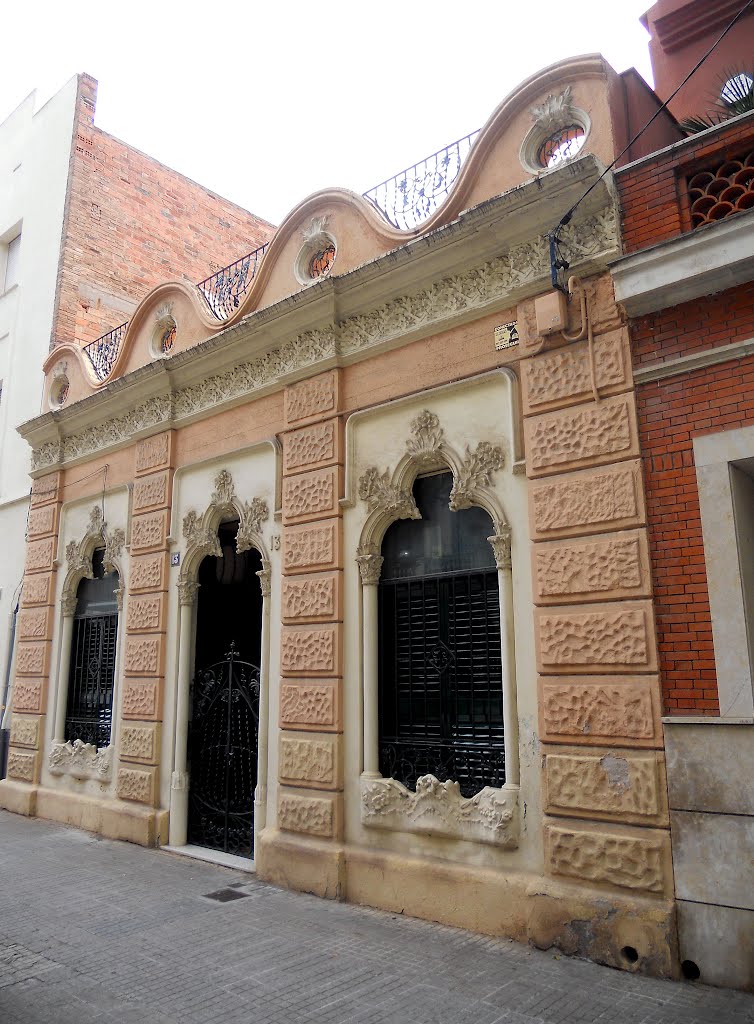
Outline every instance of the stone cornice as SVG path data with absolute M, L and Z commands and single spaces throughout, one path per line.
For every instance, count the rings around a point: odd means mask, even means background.
M 533 182 L 472 209 L 445 228 L 422 237 L 342 277 L 330 279 L 263 310 L 173 358 L 143 366 L 62 412 L 47 413 L 18 428 L 33 449 L 32 477 L 60 465 L 78 463 L 96 452 L 110 451 L 164 427 L 187 423 L 333 366 L 355 362 L 379 351 L 422 338 L 516 303 L 550 286 L 549 247 L 544 232 L 526 237 L 522 226 L 533 221 L 552 226 L 571 192 L 578 193 L 600 174 L 599 164 L 591 156 L 569 168 L 558 189 Z M 573 268 L 583 274 L 604 268 L 619 253 L 616 208 L 609 183 L 594 190 L 600 199 L 563 233 L 563 244 Z
M 634 383 L 642 384 L 663 379 L 746 357 L 754 354 L 754 337 L 735 342 L 728 345 L 711 348 L 685 356 L 671 359 L 661 363 L 655 363 L 638 367 L 633 370 Z
M 611 266 L 615 285 L 616 300 L 621 303 L 629 316 L 639 316 L 671 307 L 724 290 L 754 279 L 754 210 L 703 227 L 616 260 Z

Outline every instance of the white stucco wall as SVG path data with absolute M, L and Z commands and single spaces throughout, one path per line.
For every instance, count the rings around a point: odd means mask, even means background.
M 43 382 L 41 366 L 49 350 L 78 81 L 75 76 L 41 108 L 35 111 L 35 93 L 30 94 L 0 125 L 0 378 L 4 382 L 0 404 L 0 606 L 0 673 L 4 674 L 8 652 L 8 625 L 23 572 L 25 548 L 24 538 L 29 488 L 29 448 L 16 432 L 18 425 L 39 413 Z M 3 294 L 6 244 L 21 231 L 18 284 Z

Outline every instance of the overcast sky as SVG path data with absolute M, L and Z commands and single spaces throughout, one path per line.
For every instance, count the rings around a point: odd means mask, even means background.
M 314 190 L 337 185 L 361 192 L 483 124 L 496 105 L 522 80 L 548 64 L 577 53 L 602 52 L 618 72 L 633 65 L 651 82 L 645 32 L 638 19 L 653 0 L 467 0 L 463 2 L 382 0 L 367 4 L 352 0 L 264 0 L 206 0 L 202 3 L 132 0 L 126 3 L 16 0 L 3 13 L 4 46 L 0 66 L 0 122 L 34 88 L 41 104 L 75 73 L 85 71 L 99 80 L 96 125 L 259 215 L 279 224 L 286 212 Z

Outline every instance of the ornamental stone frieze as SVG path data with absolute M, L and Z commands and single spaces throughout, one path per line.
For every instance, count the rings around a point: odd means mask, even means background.
M 167 394 L 150 398 L 121 413 L 104 414 L 98 423 L 78 432 L 33 444 L 32 471 L 38 471 L 123 444 L 147 430 L 164 427 L 218 408 L 273 386 L 282 387 L 291 374 L 309 371 L 314 374 L 322 363 L 376 350 L 398 339 L 443 329 L 448 323 L 475 317 L 492 307 L 498 308 L 506 296 L 509 305 L 525 294 L 546 286 L 550 276 L 549 243 L 544 235 L 512 247 L 505 255 L 441 280 L 425 288 L 390 301 L 367 313 L 351 317 L 331 327 L 304 332 L 255 358 L 238 364 Z M 583 262 L 605 262 L 619 250 L 616 210 L 611 206 L 578 223 L 570 223 L 560 237 L 574 267 Z M 288 410 L 288 422 L 295 422 L 315 413 L 300 414 L 292 405 Z M 221 334 L 205 344 L 222 344 L 225 336 Z M 332 397 L 323 393 L 323 402 Z
M 412 792 L 395 779 L 361 777 L 361 818 L 365 826 L 389 830 L 447 837 L 492 844 L 507 849 L 517 848 L 519 835 L 518 791 L 486 787 L 471 798 L 461 797 L 459 783 L 452 781 L 441 782 L 432 775 L 424 775 L 417 780 L 416 791 Z
M 52 775 L 66 775 L 78 779 L 94 779 L 100 781 L 109 781 L 112 775 L 112 746 L 100 748 L 76 738 L 73 742 L 53 743 L 48 753 L 48 769 Z

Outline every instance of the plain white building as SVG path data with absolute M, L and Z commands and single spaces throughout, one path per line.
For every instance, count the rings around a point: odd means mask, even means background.
M 5 693 L 13 650 L 14 615 L 24 568 L 26 523 L 29 499 L 29 448 L 16 431 L 19 424 L 40 412 L 43 380 L 42 367 L 50 346 L 77 98 L 77 76 L 37 110 L 36 93 L 31 93 L 0 125 L 0 698 Z

